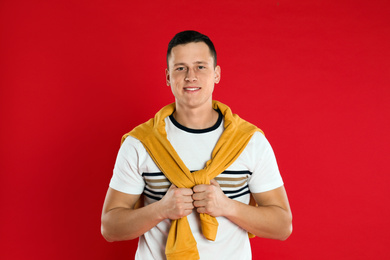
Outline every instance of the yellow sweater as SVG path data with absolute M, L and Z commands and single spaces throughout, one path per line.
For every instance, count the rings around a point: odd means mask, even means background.
M 242 119 L 237 115 L 232 113 L 229 107 L 217 101 L 213 101 L 213 108 L 221 111 L 224 117 L 224 131 L 217 143 L 212 153 L 212 157 L 206 164 L 205 168 L 195 172 L 191 172 L 182 161 L 168 140 L 165 128 L 165 118 L 173 113 L 175 109 L 175 104 L 173 103 L 164 107 L 150 120 L 138 126 L 122 137 L 122 143 L 129 136 L 134 137 L 140 141 L 156 164 L 168 179 L 172 183 L 181 188 L 191 188 L 196 185 L 203 184 L 210 184 L 210 180 L 216 177 L 225 170 L 237 159 L 248 143 L 253 134 L 257 131 L 263 132 L 255 126 Z M 172 220 L 171 227 L 168 236 L 165 252 L 168 260 L 180 260 L 182 259 L 195 260 L 199 259 L 199 254 L 197 249 L 196 242 L 193 236 L 186 216 L 177 220 Z M 215 241 L 218 227 L 218 222 L 214 217 L 207 214 L 200 214 L 202 233 L 207 239 Z

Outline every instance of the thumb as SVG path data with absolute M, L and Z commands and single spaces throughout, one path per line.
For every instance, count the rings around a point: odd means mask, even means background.
M 220 186 L 218 182 L 214 179 L 211 179 L 210 182 L 210 184 L 214 186 L 218 186 L 219 187 Z
M 170 187 L 168 188 L 171 189 L 177 189 L 177 186 L 172 183 Z

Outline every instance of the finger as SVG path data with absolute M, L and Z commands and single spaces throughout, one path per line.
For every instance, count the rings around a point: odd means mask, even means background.
M 184 216 L 187 216 L 191 214 L 192 213 L 192 209 L 188 210 L 185 210 L 184 212 Z
M 194 201 L 193 204 L 193 206 L 197 208 L 201 207 L 205 207 L 206 203 L 203 201 Z
M 205 199 L 204 198 L 204 194 L 205 196 L 204 192 L 200 192 L 202 193 L 195 193 L 192 195 L 192 199 L 197 201 Z
M 192 203 L 194 201 L 192 197 L 193 196 L 183 196 L 182 199 L 183 202 L 186 203 Z
M 199 184 L 201 185 L 197 185 L 193 187 L 193 191 L 197 193 L 202 192 L 204 192 L 206 189 L 207 185 L 203 184 Z
M 196 209 L 198 213 L 206 213 L 207 214 L 206 208 L 204 207 L 199 207 Z
M 220 186 L 218 182 L 214 179 L 212 179 L 211 181 L 210 179 L 210 184 L 214 186 L 218 186 L 219 187 Z
M 193 194 L 193 190 L 189 188 L 180 188 L 180 191 L 182 195 L 187 196 L 191 196 Z
M 190 203 L 185 203 L 184 206 L 185 209 L 188 210 L 192 210 L 194 207 L 193 202 L 188 202 Z

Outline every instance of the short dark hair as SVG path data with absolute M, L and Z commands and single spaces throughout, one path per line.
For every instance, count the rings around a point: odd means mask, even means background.
M 167 56 L 167 65 L 169 70 L 169 65 L 168 60 L 171 54 L 172 49 L 176 46 L 178 45 L 190 43 L 195 42 L 204 42 L 209 48 L 210 52 L 214 59 L 214 67 L 216 66 L 217 62 L 217 56 L 216 51 L 214 45 L 210 39 L 209 38 L 209 37 L 196 31 L 188 30 L 187 31 L 183 31 L 176 34 L 169 43 L 168 45 Z

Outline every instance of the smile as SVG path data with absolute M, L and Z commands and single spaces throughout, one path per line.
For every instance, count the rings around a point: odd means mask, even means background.
M 195 91 L 200 89 L 200 87 L 187 87 L 185 88 L 184 89 L 184 90 L 189 91 Z

